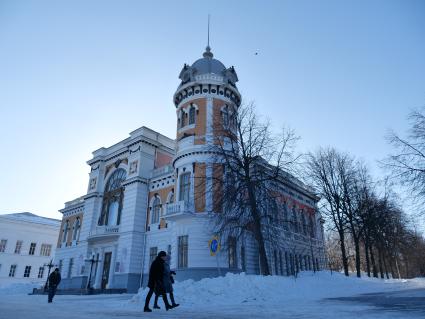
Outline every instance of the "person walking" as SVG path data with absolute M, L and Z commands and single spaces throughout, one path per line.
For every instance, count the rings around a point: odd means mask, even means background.
M 169 294 L 172 305 L 171 303 L 171 308 L 174 308 L 179 306 L 179 304 L 175 303 L 175 301 L 173 293 L 173 288 L 172 284 L 174 283 L 174 279 L 172 275 L 176 275 L 175 271 L 171 271 L 170 268 L 169 261 L 170 263 L 170 256 L 167 256 L 166 260 L 164 263 L 164 279 L 163 277 L 164 288 L 165 292 Z M 158 301 L 159 295 L 156 295 L 155 298 L 154 307 L 152 308 L 156 309 L 160 309 L 160 308 L 157 303 Z
M 149 275 L 148 287 L 150 288 L 145 301 L 144 312 L 153 312 L 149 307 L 149 303 L 154 291 L 157 296 L 161 295 L 162 297 L 167 311 L 172 308 L 168 302 L 167 296 L 165 292 L 164 285 L 164 267 L 165 261 L 167 256 L 165 251 L 160 251 L 155 259 L 152 263 L 150 268 Z
M 60 268 L 55 268 L 54 272 L 51 273 L 48 279 L 49 283 L 48 302 L 48 303 L 52 303 L 53 297 L 55 296 L 57 288 L 61 280 L 61 275 L 59 269 Z

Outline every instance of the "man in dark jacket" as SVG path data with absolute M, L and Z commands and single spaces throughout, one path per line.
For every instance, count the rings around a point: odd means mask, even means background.
M 61 275 L 59 271 L 59 268 L 55 268 L 54 272 L 51 273 L 48 279 L 49 283 L 48 303 L 51 303 L 55 294 L 56 294 L 57 287 L 59 284 L 61 280 Z
M 149 303 L 154 291 L 156 295 L 161 295 L 162 297 L 167 311 L 172 308 L 169 304 L 165 291 L 164 284 L 164 265 L 166 258 L 166 251 L 160 251 L 157 257 L 152 263 L 150 268 L 148 286 L 150 289 L 146 297 L 144 309 L 144 312 L 149 312 L 153 311 L 149 307 Z

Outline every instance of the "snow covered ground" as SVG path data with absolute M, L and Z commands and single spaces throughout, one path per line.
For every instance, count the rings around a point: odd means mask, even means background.
M 15 319 L 58 319 L 85 318 L 89 319 L 126 318 L 259 318 L 345 318 L 349 319 L 372 318 L 425 318 L 425 279 L 399 280 L 387 280 L 364 278 L 346 277 L 338 273 L 320 272 L 315 274 L 306 271 L 297 278 L 272 276 L 267 277 L 229 274 L 224 277 L 203 280 L 196 282 L 189 280 L 174 284 L 176 301 L 181 304 L 178 308 L 166 312 L 161 300 L 160 305 L 162 309 L 147 314 L 142 311 L 147 290 L 141 289 L 138 294 L 79 296 L 57 295 L 52 304 L 47 304 L 47 296 L 31 295 L 24 294 L 31 291 L 31 287 L 16 286 L 0 287 L 0 318 Z

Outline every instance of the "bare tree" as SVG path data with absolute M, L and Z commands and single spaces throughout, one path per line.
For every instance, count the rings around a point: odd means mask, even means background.
M 278 190 L 278 186 L 282 179 L 294 178 L 287 172 L 293 171 L 300 156 L 294 155 L 294 148 L 297 138 L 292 130 L 283 129 L 282 133 L 278 135 L 273 134 L 269 122 L 261 120 L 256 114 L 254 106 L 250 104 L 232 112 L 228 121 L 224 121 L 224 125 L 215 128 L 215 140 L 210 152 L 215 153 L 212 186 L 214 204 L 216 232 L 223 238 L 230 236 L 238 238 L 249 234 L 257 243 L 260 265 L 260 270 L 263 275 L 270 275 L 271 271 L 267 253 L 267 246 L 274 243 L 281 238 L 283 231 L 283 225 L 289 221 L 282 208 L 283 198 Z
M 394 148 L 394 153 L 386 158 L 382 163 L 386 168 L 390 169 L 391 173 L 391 177 L 410 190 L 411 197 L 420 204 L 425 203 L 425 113 L 425 108 L 412 111 L 408 117 L 410 125 L 407 136 L 404 138 L 392 131 L 388 137 L 388 141 Z

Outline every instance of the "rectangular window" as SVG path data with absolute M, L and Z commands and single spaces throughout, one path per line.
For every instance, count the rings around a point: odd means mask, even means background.
M 22 240 L 18 240 L 16 243 L 15 249 L 14 253 L 16 254 L 20 254 L 23 242 Z
M 68 273 L 67 278 L 71 278 L 72 274 L 72 270 L 74 261 L 73 258 L 70 258 L 68 268 Z
M 9 273 L 9 277 L 15 277 L 15 274 L 17 266 L 16 264 L 12 265 L 11 265 Z
M 63 259 L 59 260 L 59 266 L 58 264 L 59 271 L 62 275 L 62 272 L 63 260 L 61 260 Z
M 36 246 L 36 243 L 31 243 L 29 251 L 29 255 L 34 255 Z
M 171 245 L 168 245 L 167 248 L 167 254 L 169 257 L 170 259 L 171 257 L 171 253 L 172 253 L 171 249 Z
M 246 272 L 246 261 L 245 252 L 245 248 L 243 245 L 241 248 L 241 267 L 243 272 Z
M 50 256 L 51 252 L 52 245 L 48 244 L 43 244 L 41 245 L 40 254 L 42 256 Z
M 39 267 L 38 279 L 39 278 L 43 278 L 44 271 L 44 267 Z
M 188 266 L 188 237 L 187 235 L 185 236 L 179 236 L 178 239 L 178 268 L 187 268 Z
M 24 277 L 30 277 L 31 267 L 32 266 L 26 266 L 25 269 L 24 273 Z
M 152 263 L 155 259 L 157 257 L 158 249 L 157 247 L 150 247 L 150 252 L 149 265 L 153 264 Z
M 6 247 L 7 243 L 7 240 L 6 239 L 2 239 L 0 242 L 0 252 L 5 252 Z
M 237 267 L 236 250 L 236 238 L 231 236 L 229 236 L 228 241 L 228 254 L 229 268 L 235 268 Z
M 190 173 L 185 173 L 180 176 L 180 183 L 179 196 L 179 200 L 182 201 L 188 202 L 189 201 L 190 183 Z

